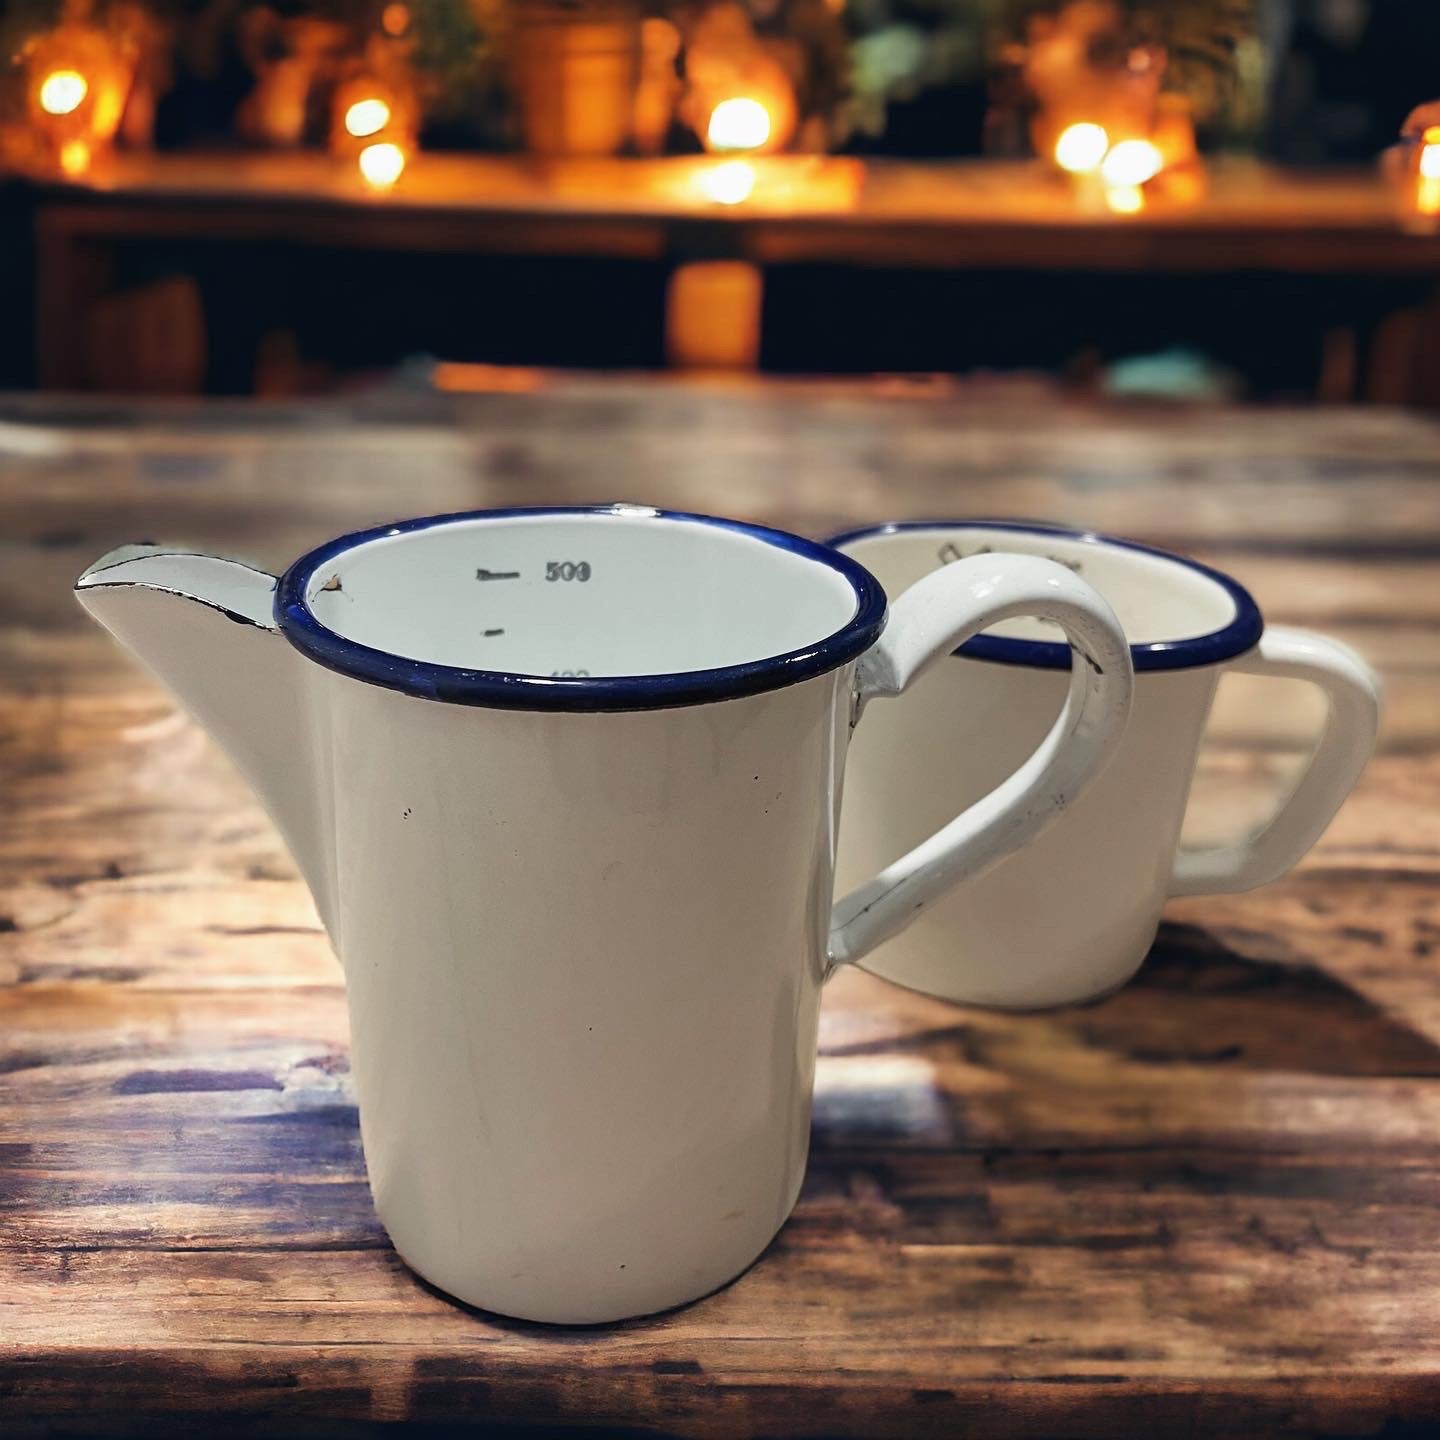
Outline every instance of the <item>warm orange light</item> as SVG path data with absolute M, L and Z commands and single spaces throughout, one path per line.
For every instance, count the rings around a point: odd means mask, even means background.
M 750 262 L 734 260 L 689 261 L 676 267 L 671 277 L 666 296 L 666 352 L 672 365 L 692 369 L 742 371 L 755 369 L 759 357 L 764 281 L 760 270 Z
M 391 117 L 391 108 L 384 100 L 372 97 L 359 100 L 348 107 L 344 117 L 345 130 L 353 137 L 362 138 L 376 134 L 389 124 Z
M 46 75 L 41 84 L 38 97 L 41 108 L 48 114 L 59 116 L 71 114 L 83 103 L 90 88 L 84 76 L 74 70 L 59 70 Z
M 1145 202 L 1143 193 L 1138 185 L 1110 186 L 1106 192 L 1107 205 L 1112 212 L 1123 214 L 1134 214 L 1143 210 Z
M 387 189 L 397 181 L 405 169 L 406 157 L 400 146 L 386 141 L 366 146 L 360 153 L 358 159 L 359 168 L 364 179 L 375 189 Z
M 698 179 L 699 186 L 706 197 L 717 204 L 730 205 L 740 204 L 749 198 L 754 188 L 756 178 L 754 168 L 745 160 L 732 160 L 721 163 L 702 171 Z
M 1440 216 L 1440 178 L 1422 177 L 1417 187 L 1416 198 L 1416 209 L 1419 214 L 1427 217 Z
M 1422 134 L 1422 141 L 1426 144 L 1435 144 L 1440 143 L 1440 125 L 1434 125 L 1426 128 Z
M 429 382 L 436 390 L 463 393 L 533 393 L 548 388 L 550 382 L 544 373 L 532 368 L 496 365 L 471 362 L 436 362 L 430 370 Z
M 411 23 L 410 8 L 399 0 L 392 0 L 392 3 L 386 4 L 381 13 L 381 26 L 384 33 L 392 37 L 400 37 L 406 33 Z
M 1160 172 L 1165 161 L 1159 149 L 1149 140 L 1133 139 L 1119 142 L 1105 155 L 1100 167 L 1102 177 L 1108 185 L 1115 187 L 1134 187 L 1144 184 Z
M 722 151 L 757 150 L 769 141 L 772 129 L 771 117 L 767 109 L 759 100 L 748 97 L 736 97 L 720 102 L 711 113 L 707 128 L 707 143 L 711 149 Z
M 1430 142 L 1422 146 L 1419 157 L 1419 175 L 1426 179 L 1440 179 L 1440 143 Z
M 61 169 L 66 176 L 77 177 L 84 174 L 89 168 L 91 160 L 91 146 L 84 140 L 71 140 L 60 146 L 59 161 Z
M 1056 162 L 1063 170 L 1078 174 L 1091 173 L 1099 167 L 1109 148 L 1109 137 L 1104 128 L 1094 123 L 1077 123 L 1069 126 L 1058 136 L 1054 153 Z

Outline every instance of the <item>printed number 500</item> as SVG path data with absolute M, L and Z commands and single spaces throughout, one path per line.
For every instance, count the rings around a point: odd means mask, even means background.
M 589 562 L 551 562 L 546 563 L 545 579 L 550 582 L 559 581 L 572 581 L 587 582 L 591 577 L 591 566 Z

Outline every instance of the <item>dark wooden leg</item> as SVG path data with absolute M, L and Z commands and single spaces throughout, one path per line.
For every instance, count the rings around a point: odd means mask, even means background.
M 1440 286 L 1436 286 L 1417 311 L 1418 321 L 1415 339 L 1414 371 L 1411 392 L 1411 403 L 1427 409 L 1440 410 Z
M 38 380 L 42 389 L 75 390 L 89 388 L 92 383 L 86 358 L 86 321 L 93 305 L 108 293 L 113 283 L 112 256 L 104 243 L 79 231 L 63 207 L 41 208 L 36 214 L 36 278 L 37 300 L 36 335 Z

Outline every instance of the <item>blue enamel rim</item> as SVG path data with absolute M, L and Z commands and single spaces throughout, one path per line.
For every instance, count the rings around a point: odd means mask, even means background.
M 1210 579 L 1224 589 L 1235 605 L 1235 617 L 1221 629 L 1199 636 L 1130 646 L 1134 671 L 1173 671 L 1222 663 L 1249 651 L 1259 642 L 1264 628 L 1263 616 L 1250 593 L 1230 576 L 1186 557 L 1126 539 L 1061 526 L 1019 521 L 946 519 L 893 522 L 841 532 L 825 542 L 836 547 L 871 538 L 920 531 L 976 530 L 1036 534 L 1142 553 L 1176 564 Z M 980 634 L 956 649 L 955 655 L 1007 664 L 1067 670 L 1071 668 L 1071 649 L 1063 643 L 1035 641 Z
M 523 507 L 463 512 L 418 518 L 349 533 L 302 555 L 277 581 L 275 622 L 292 645 L 319 664 L 355 679 L 420 698 L 467 705 L 539 711 L 601 712 L 646 710 L 721 701 L 785 687 L 838 668 L 867 650 L 883 631 L 887 616 L 886 596 L 878 581 L 858 562 L 817 542 L 764 526 L 691 513 L 664 511 L 645 506 L 615 504 L 577 507 Z M 557 516 L 655 521 L 712 527 L 741 534 L 804 558 L 844 577 L 854 592 L 856 612 L 842 628 L 800 649 L 728 667 L 639 676 L 551 677 L 456 667 L 395 655 L 340 636 L 316 617 L 305 600 L 313 574 L 353 549 L 375 540 L 476 521 Z

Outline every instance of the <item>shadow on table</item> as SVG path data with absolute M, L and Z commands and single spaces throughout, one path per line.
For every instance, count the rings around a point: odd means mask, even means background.
M 1194 925 L 1164 923 L 1145 963 L 1130 985 L 1083 1013 L 1087 1041 L 1146 1064 L 1198 1064 L 1331 1075 L 1406 1077 L 1440 1075 L 1440 1047 L 1339 977 L 1314 963 L 1251 958 L 1217 935 Z

